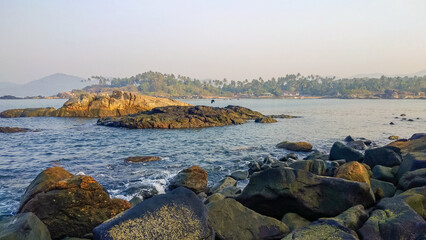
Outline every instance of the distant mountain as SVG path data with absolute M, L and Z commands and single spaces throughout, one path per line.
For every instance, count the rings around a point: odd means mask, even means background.
M 86 82 L 82 82 L 83 78 L 75 76 L 68 75 L 60 73 L 57 73 L 52 75 L 36 80 L 30 82 L 22 85 L 6 83 L 0 83 L 0 96 L 7 95 L 11 95 L 19 97 L 34 96 L 40 96 L 38 95 L 47 96 L 51 96 L 55 95 L 60 92 L 70 91 L 74 89 L 81 89 L 90 84 Z
M 380 78 L 381 76 L 394 77 L 403 77 L 408 76 L 406 77 L 422 76 L 426 76 L 426 70 L 425 70 L 414 73 L 406 74 L 395 74 L 391 75 L 391 74 L 378 73 L 360 74 L 349 77 L 350 78 Z

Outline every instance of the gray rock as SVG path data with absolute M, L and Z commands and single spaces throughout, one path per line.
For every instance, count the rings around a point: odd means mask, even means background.
M 277 160 L 270 156 L 268 156 L 264 158 L 263 164 L 271 164 L 275 162 L 276 160 L 277 162 Z
M 373 205 L 375 201 L 374 195 L 370 188 L 369 184 L 336 178 L 319 176 L 303 170 L 299 170 L 288 168 L 272 168 L 253 175 L 241 194 L 237 199 L 244 205 L 262 214 L 280 219 L 288 212 L 294 212 L 309 220 L 313 220 L 322 217 L 330 217 L 335 216 L 352 206 L 360 204 L 369 207 Z
M 296 213 L 288 213 L 284 215 L 281 221 L 287 225 L 289 227 L 290 231 L 293 231 L 300 228 L 307 226 L 311 223 L 310 221 L 302 217 Z
M 363 163 L 367 164 L 368 165 L 372 168 L 377 165 L 380 165 L 388 167 L 392 167 L 396 165 L 400 165 L 402 161 L 402 159 L 400 155 L 395 151 L 395 149 L 388 147 L 383 147 L 379 148 L 371 149 L 365 151 L 365 157 Z
M 371 187 L 373 191 L 374 192 L 376 193 L 378 189 L 381 189 L 383 191 L 384 197 L 390 197 L 394 196 L 396 189 L 396 188 L 392 183 L 375 179 L 371 178 L 370 181 Z
M 241 189 L 235 186 L 228 186 L 230 187 L 226 187 L 218 192 L 226 197 L 236 197 L 238 195 L 242 192 Z
M 344 139 L 344 141 L 349 142 L 354 141 L 353 137 L 349 135 Z
M 426 186 L 426 168 L 422 168 L 414 171 L 406 172 L 400 179 L 398 183 L 398 188 L 405 190 L 407 190 L 412 188 Z
M 425 219 L 426 219 L 426 186 L 422 186 L 424 187 L 413 188 L 402 193 L 395 197 L 395 198 L 403 200 L 406 203 L 411 207 L 414 211 Z
M 345 162 L 356 161 L 361 162 L 363 159 L 363 154 L 347 146 L 340 142 L 335 142 L 332 147 L 330 153 L 330 160 L 335 160 L 344 159 L 347 161 Z
M 247 179 L 249 175 L 248 171 L 242 170 L 238 170 L 240 171 L 236 171 L 231 174 L 230 177 L 233 178 L 238 181 L 239 180 L 243 180 Z
M 262 170 L 261 166 L 262 164 L 258 161 L 253 161 L 251 162 L 250 162 L 248 166 L 251 172 L 254 173 L 252 172 L 257 172 Z
M 288 164 L 286 162 L 282 162 L 276 161 L 278 162 L 275 162 L 271 164 L 271 168 L 279 168 L 288 167 Z
M 224 188 L 232 186 L 236 186 L 237 182 L 234 178 L 228 177 L 226 177 L 220 181 L 213 187 L 210 190 L 211 193 L 217 193 L 224 189 Z
M 14 216 L 4 218 L 0 222 L 0 240 L 35 240 L 37 239 L 50 240 L 51 238 L 50 234 L 46 226 L 35 214 L 30 212 L 26 213 L 21 213 Z
M 392 168 L 379 165 L 375 165 L 372 170 L 373 176 L 375 179 L 386 181 L 389 182 L 393 184 L 396 184 L 397 180 L 395 176 L 394 176 L 392 172 Z
M 408 205 L 401 199 L 394 197 L 392 198 L 385 198 L 380 200 L 367 222 L 358 230 L 362 239 L 381 239 L 385 240 L 402 239 L 416 239 L 426 233 L 426 221 L 420 216 Z
M 419 139 L 426 136 L 426 133 L 416 133 L 412 135 L 409 140 L 414 140 Z
M 286 155 L 287 160 L 289 158 L 296 160 L 298 160 L 298 158 L 297 154 L 293 153 L 290 153 Z
M 308 156 L 303 159 L 306 160 L 313 160 L 318 159 L 327 160 L 329 159 L 329 155 L 328 155 L 317 150 L 314 150 L 313 153 L 309 154 Z
M 367 149 L 367 145 L 365 145 L 365 143 L 361 140 L 355 140 L 357 141 L 352 141 L 347 144 L 348 147 L 358 150 L 363 150 Z
M 261 215 L 245 207 L 234 199 L 227 198 L 222 200 L 212 202 L 207 205 L 209 220 L 216 234 L 219 239 L 236 239 L 240 240 L 265 239 L 279 239 L 285 236 L 289 231 L 288 227 L 283 223 L 273 218 Z
M 216 193 L 214 194 L 213 194 L 206 199 L 204 203 L 206 204 L 220 200 L 225 199 L 225 196 L 220 193 Z

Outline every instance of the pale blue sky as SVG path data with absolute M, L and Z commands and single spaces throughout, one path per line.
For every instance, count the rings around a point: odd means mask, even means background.
M 185 75 L 202 79 L 210 78 L 243 80 L 261 77 L 266 78 L 282 76 L 288 73 L 293 73 L 346 76 L 377 72 L 388 74 L 411 73 L 426 69 L 426 0 L 299 0 L 285 1 L 264 0 L 254 1 L 249 0 L 233 1 L 228 0 L 192 1 L 188 0 L 160 1 L 51 0 L 36 1 L 0 0 L 0 81 L 25 82 L 58 72 L 85 77 L 93 75 L 116 76 L 129 76 L 149 70 Z

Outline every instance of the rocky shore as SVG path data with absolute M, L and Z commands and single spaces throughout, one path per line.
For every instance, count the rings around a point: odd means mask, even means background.
M 186 106 L 171 106 L 165 107 L 156 108 L 150 111 L 141 112 L 123 117 L 114 117 L 100 118 L 97 124 L 100 125 L 114 127 L 137 128 L 143 129 L 148 128 L 176 129 L 177 128 L 196 128 L 222 126 L 245 123 L 248 120 L 260 119 L 264 117 L 261 113 L 239 106 L 228 106 L 223 108 L 204 106 L 196 106 L 192 107 Z
M 83 94 L 78 97 L 68 100 L 60 109 L 49 108 L 12 109 L 1 112 L 0 117 L 5 118 L 30 117 L 78 117 L 93 118 L 119 116 L 123 116 L 153 109 L 157 107 L 172 106 L 190 106 L 190 104 L 166 98 L 153 97 L 129 92 L 118 91 L 114 91 L 111 95 L 107 94 Z
M 83 175 L 74 175 L 59 167 L 46 169 L 35 178 L 22 196 L 18 215 L 0 220 L 0 239 L 151 239 L 321 239 L 426 239 L 426 133 L 412 135 L 411 139 L 400 139 L 385 146 L 379 147 L 369 140 L 348 138 L 341 142 L 334 143 L 329 153 L 318 152 L 306 142 L 284 142 L 277 145 L 295 151 L 278 159 L 270 157 L 249 163 L 246 170 L 236 171 L 216 183 L 209 185 L 207 179 L 208 173 L 199 166 L 192 166 L 179 172 L 170 182 L 168 191 L 164 194 L 151 193 L 130 201 L 111 199 L 106 191 L 93 178 Z M 300 159 L 296 152 L 314 149 L 305 159 Z M 239 188 L 237 182 L 249 180 L 244 190 Z M 360 145 L 365 150 L 356 150 Z

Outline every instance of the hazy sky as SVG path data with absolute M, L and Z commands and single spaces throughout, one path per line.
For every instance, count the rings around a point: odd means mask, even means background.
M 58 72 L 85 77 L 93 75 L 116 76 L 130 76 L 150 70 L 185 75 L 202 79 L 210 78 L 243 80 L 261 77 L 266 78 L 282 76 L 289 73 L 349 76 L 358 74 L 379 72 L 388 74 L 411 73 L 426 69 L 426 0 L 420 0 L 278 0 L 241 1 L 219 0 L 128 1 L 84 0 L 48 0 L 38 1 L 0 0 L 0 81 L 25 82 Z

